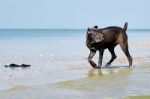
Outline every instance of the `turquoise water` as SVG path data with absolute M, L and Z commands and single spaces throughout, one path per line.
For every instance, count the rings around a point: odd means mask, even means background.
M 26 38 L 39 37 L 76 37 L 85 36 L 86 32 L 86 29 L 0 29 L 0 37 L 1 39 L 12 38 L 18 38 L 16 37 L 20 38 L 21 36 L 21 38 L 28 37 Z M 134 29 L 132 30 L 133 29 L 127 31 L 127 32 L 129 36 L 133 36 L 138 37 L 142 36 L 149 35 L 150 31 L 150 30 L 147 29 L 139 30 Z M 135 35 L 136 32 L 139 35 Z
M 79 56 L 85 58 L 88 56 L 89 51 L 86 46 L 85 44 L 85 40 L 86 30 L 84 29 L 77 29 L 79 30 L 73 29 L 1 29 L 0 32 L 0 54 L 3 56 L 12 55 L 13 56 L 19 55 L 17 56 L 26 55 L 30 56 L 34 55 L 38 55 L 43 56 L 43 55 L 48 56 L 48 55 L 51 56 L 61 57 L 59 56 L 68 57 L 77 57 Z M 149 42 L 150 40 L 150 31 L 148 30 L 129 30 L 127 32 L 129 40 L 129 44 L 131 41 L 132 43 Z M 133 51 L 131 47 L 131 50 L 133 53 L 134 49 Z M 137 53 L 140 53 L 140 51 L 138 52 L 137 50 Z
M 45 53 L 54 54 L 57 56 L 59 56 L 64 55 L 64 56 L 76 54 L 87 57 L 86 56 L 88 52 L 88 49 L 86 48 L 85 41 L 86 30 L 84 29 L 79 30 L 73 29 L 7 29 L 1 29 L 0 32 L 0 46 L 1 44 L 0 53 L 2 54 L 13 53 L 17 54 L 20 53 L 20 54 L 27 53 L 32 53 L 32 54 L 40 52 L 44 54 Z M 127 30 L 129 41 L 130 42 L 141 42 L 150 41 L 150 31 L 148 30 L 129 30 L 128 32 Z
M 87 54 L 88 49 L 86 48 L 85 44 L 85 40 L 86 30 L 84 29 L 79 30 L 71 29 L 7 29 L 1 29 L 0 32 L 0 43 L 1 47 L 0 49 L 0 53 L 5 53 L 13 51 L 14 53 L 17 52 L 30 52 L 34 53 L 36 49 L 38 50 L 55 53 L 55 54 L 59 55 L 64 54 L 59 50 L 63 50 L 67 51 L 65 53 L 68 55 L 67 53 L 75 53 L 73 52 L 79 53 L 84 55 Z M 150 31 L 148 30 L 129 30 L 128 32 L 127 30 L 129 41 L 130 42 L 139 42 L 150 41 Z
M 85 30 L 65 29 L 1 29 L 0 32 L 0 38 L 22 38 L 26 37 L 26 38 L 41 37 L 71 37 L 82 36 L 80 35 L 84 34 Z
M 64 54 L 60 51 L 63 50 L 65 50 L 70 52 L 70 50 L 74 50 L 73 46 L 74 47 L 78 47 L 79 46 L 75 46 L 78 41 L 79 45 L 82 43 L 84 43 L 85 39 L 84 37 L 85 33 L 84 30 L 48 30 L 39 30 L 34 29 L 26 30 L 14 29 L 12 30 L 0 30 L 0 44 L 1 46 L 0 53 L 17 53 L 35 53 L 36 51 L 37 50 L 41 52 L 42 53 L 46 52 L 50 52 L 52 54 L 62 55 Z M 85 46 L 84 44 L 83 46 Z
M 87 29 L 0 29 L 0 40 L 7 39 L 21 39 L 19 38 L 23 39 L 26 38 L 24 39 L 31 38 L 44 38 L 42 37 L 55 38 L 53 37 L 58 38 L 62 38 L 66 37 L 64 38 L 74 37 L 72 38 L 78 37 L 82 37 L 83 40 L 85 38 L 86 30 Z M 131 37 L 134 41 L 134 39 L 145 36 L 149 36 L 150 30 L 142 29 L 144 30 L 138 30 L 134 29 L 136 30 L 132 29 L 134 30 L 128 30 L 127 32 L 130 38 Z M 144 40 L 143 38 L 142 40 Z

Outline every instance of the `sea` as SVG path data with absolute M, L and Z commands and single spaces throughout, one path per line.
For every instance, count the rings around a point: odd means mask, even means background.
M 0 91 L 8 90 L 17 86 L 30 86 L 47 84 L 56 83 L 61 81 L 70 80 L 87 77 L 88 71 L 92 68 L 88 62 L 87 58 L 89 54 L 89 50 L 86 46 L 86 29 L 0 29 Z M 147 64 L 150 68 L 149 60 L 150 61 L 150 29 L 130 29 L 127 31 L 129 46 L 129 50 L 133 59 L 133 68 L 139 67 L 143 64 Z M 118 45 L 115 49 L 117 59 L 112 63 L 112 67 L 119 68 L 114 71 L 119 71 L 124 67 L 128 68 L 128 62 L 126 57 Z M 104 74 L 109 74 L 110 76 L 112 72 L 105 70 L 105 65 L 111 57 L 110 52 L 106 49 L 104 54 L 103 65 L 104 70 Z M 5 65 L 13 64 L 12 63 L 21 65 L 22 64 L 28 64 L 32 66 L 25 68 L 13 68 L 5 67 Z M 98 52 L 94 58 L 94 60 L 97 64 L 98 61 Z M 144 90 L 146 94 L 150 92 L 147 88 Z M 145 71 L 146 75 L 150 75 L 149 71 Z M 127 94 L 132 95 L 132 92 Z M 148 81 L 144 83 L 149 83 Z

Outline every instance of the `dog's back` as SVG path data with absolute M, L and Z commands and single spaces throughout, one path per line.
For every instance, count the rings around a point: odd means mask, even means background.
M 100 29 L 102 30 L 102 34 L 104 35 L 104 39 L 103 43 L 108 44 L 106 43 L 111 43 L 112 46 L 112 43 L 117 44 L 121 41 L 119 40 L 127 40 L 126 30 L 127 28 L 127 24 L 126 22 L 123 28 L 115 26 L 112 26 Z

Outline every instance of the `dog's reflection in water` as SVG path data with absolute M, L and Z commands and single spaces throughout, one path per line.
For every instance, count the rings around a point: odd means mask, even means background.
M 97 72 L 98 70 L 98 73 L 100 76 L 104 76 L 103 75 L 102 69 L 92 69 L 88 72 L 88 76 L 91 77 L 97 75 L 96 71 Z
M 88 72 L 88 76 L 91 77 L 97 75 L 101 76 L 111 74 L 118 72 L 119 72 L 119 70 L 109 69 L 92 69 Z

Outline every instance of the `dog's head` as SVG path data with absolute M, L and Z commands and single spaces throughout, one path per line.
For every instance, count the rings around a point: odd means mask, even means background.
M 101 31 L 102 30 L 99 30 L 97 26 L 92 27 L 94 28 L 88 28 L 87 30 L 87 34 L 86 38 L 90 44 L 97 43 L 99 43 L 103 41 L 104 40 L 104 36 Z

